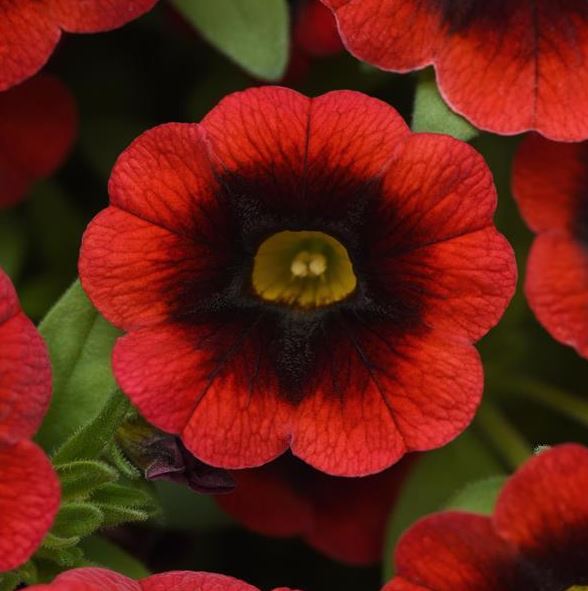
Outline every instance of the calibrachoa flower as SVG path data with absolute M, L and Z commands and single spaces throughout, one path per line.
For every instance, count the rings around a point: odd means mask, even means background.
M 30 77 L 40 70 L 50 57 L 63 32 L 76 33 L 94 33 L 115 29 L 149 11 L 158 0 L 68 0 L 3 0 L 0 10 L 0 90 L 4 90 Z
M 265 535 L 281 537 L 301 536 L 313 547 L 333 558 L 350 564 L 365 565 L 381 560 L 387 521 L 409 467 L 408 458 L 379 474 L 362 478 L 345 478 L 330 476 L 313 469 L 290 455 L 286 456 L 260 468 L 232 472 L 238 487 L 233 493 L 217 497 L 217 502 L 231 515 L 251 529 Z
M 332 474 L 354 476 L 382 471 L 409 451 L 437 448 L 455 437 L 469 424 L 481 398 L 483 377 L 479 356 L 472 344 L 498 321 L 514 290 L 515 268 L 512 249 L 492 225 L 496 196 L 489 169 L 472 147 L 446 136 L 412 134 L 397 113 L 384 103 L 355 92 L 339 91 L 312 100 L 286 88 L 264 87 L 228 96 L 199 124 L 168 124 L 144 133 L 119 158 L 109 183 L 111 206 L 95 218 L 84 236 L 80 262 L 82 284 L 96 306 L 112 323 L 129 333 L 117 342 L 113 356 L 114 372 L 121 387 L 147 419 L 165 431 L 180 434 L 186 446 L 204 463 L 227 468 L 246 468 L 266 463 L 288 450 L 318 469 Z
M 110 570 L 99 568 L 77 568 L 63 573 L 58 576 L 49 584 L 30 587 L 31 591 L 259 591 L 258 589 L 248 584 L 228 576 L 201 572 L 177 571 L 153 575 L 139 581 L 134 580 Z M 278 588 L 273 591 L 296 591 L 286 588 Z
M 525 288 L 529 303 L 539 320 L 557 340 L 575 347 L 581 355 L 588 358 L 588 194 L 586 190 L 588 175 L 588 147 L 585 143 L 573 144 L 556 143 L 531 134 L 522 142 L 514 164 L 513 190 L 523 216 L 531 229 L 538 234 L 531 249 L 527 265 Z
M 507 483 L 501 493 L 493 515 L 489 517 L 461 512 L 448 512 L 426 517 L 413 526 L 401 539 L 395 553 L 397 576 L 382 591 L 585 591 L 588 587 L 588 565 L 586 560 L 588 543 L 588 449 L 568 443 L 546 451 L 528 461 Z
M 65 86 L 56 78 L 51 76 L 41 75 L 11 90 L 0 93 L 0 208 L 15 204 L 22 198 L 33 181 L 49 175 L 62 163 L 72 144 L 77 131 L 77 110 L 73 97 Z
M 38 546 L 51 525 L 58 508 L 60 495 L 57 478 L 48 459 L 40 448 L 29 440 L 37 430 L 48 406 L 51 393 L 51 381 L 49 357 L 44 343 L 33 325 L 20 309 L 15 292 L 8 278 L 0 268 L 0 572 L 5 572 L 21 565 L 27 560 Z
M 419 69 L 431 64 L 435 66 L 440 90 L 452 108 L 467 117 L 478 127 L 499 133 L 512 134 L 534 129 L 557 140 L 579 140 L 588 138 L 588 7 L 583 0 L 538 0 L 531 2 L 515 0 L 321 0 L 335 11 L 343 40 L 349 50 L 359 58 L 386 70 L 401 72 Z

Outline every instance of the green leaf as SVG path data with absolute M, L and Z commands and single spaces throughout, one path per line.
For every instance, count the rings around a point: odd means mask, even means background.
M 58 466 L 79 459 L 96 459 L 111 445 L 116 431 L 128 413 L 130 406 L 127 398 L 120 391 L 115 391 L 108 402 L 98 416 L 74 433 L 53 456 L 53 463 Z
M 127 523 L 145 521 L 151 517 L 151 512 L 134 508 L 108 504 L 97 504 L 104 516 L 104 521 L 103 525 L 106 527 L 112 527 Z
M 479 135 L 479 131 L 460 116 L 453 112 L 444 101 L 440 94 L 435 81 L 434 72 L 431 68 L 420 73 L 416 91 L 412 123 L 412 131 L 419 132 L 439 133 L 447 134 L 464 141 L 468 141 Z
M 406 480 L 389 521 L 386 549 L 384 556 L 384 567 L 385 581 L 393 576 L 392 553 L 399 538 L 406 529 L 422 516 L 442 509 L 450 498 L 471 481 L 502 474 L 503 470 L 495 456 L 478 438 L 472 430 L 468 430 L 455 441 L 440 449 L 422 455 L 415 463 Z
M 21 582 L 21 578 L 19 574 L 15 572 L 9 572 L 4 574 L 0 574 L 0 591 L 12 591 L 18 587 Z
M 104 462 L 87 460 L 82 460 L 62 464 L 56 467 L 61 486 L 63 500 L 78 499 L 82 499 L 88 496 L 92 491 L 101 486 L 110 482 L 115 482 L 118 478 L 118 474 L 116 470 Z
M 63 538 L 71 538 L 76 536 L 80 538 L 88 536 L 99 528 L 102 524 L 104 517 L 101 510 L 89 503 L 83 503 L 66 503 L 62 505 L 58 514 L 51 532 L 55 536 Z
M 142 563 L 120 548 L 109 541 L 99 536 L 95 535 L 82 541 L 81 546 L 87 559 L 99 566 L 109 568 L 134 579 L 139 579 L 147 577 L 151 574 Z
M 466 511 L 486 515 L 492 514 L 495 504 L 500 492 L 506 481 L 506 477 L 497 476 L 474 482 L 469 484 L 449 500 L 445 507 L 446 509 Z
M 51 547 L 43 545 L 37 552 L 35 556 L 48 561 L 56 563 L 62 567 L 71 568 L 82 565 L 80 564 L 83 559 L 83 551 L 78 547 Z
M 152 513 L 158 510 L 158 506 L 156 501 L 152 495 L 146 490 L 140 487 L 139 482 L 133 485 L 115 484 L 109 484 L 102 487 L 96 491 L 92 498 L 96 504 L 103 504 L 116 505 L 133 508 L 144 509 Z
M 51 405 L 37 438 L 45 449 L 52 451 L 75 431 L 98 414 L 115 387 L 115 383 L 111 368 L 111 354 L 114 343 L 120 333 L 103 319 L 88 300 L 77 280 L 49 313 L 40 326 L 40 330 L 48 345 L 53 367 L 53 395 Z
M 78 544 L 81 539 L 77 536 L 73 536 L 64 538 L 56 535 L 50 532 L 45 537 L 43 540 L 41 550 L 59 550 L 69 548 L 74 546 Z
M 208 1 L 174 0 L 174 5 L 195 28 L 215 47 L 256 77 L 271 80 L 277 80 L 282 77 L 288 61 L 289 45 L 289 13 L 286 0 L 212 0 Z

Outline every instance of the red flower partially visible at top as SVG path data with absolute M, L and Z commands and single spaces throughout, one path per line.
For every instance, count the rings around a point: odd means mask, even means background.
M 128 334 L 117 341 L 113 356 L 114 372 L 121 387 L 145 418 L 164 431 L 180 434 L 187 448 L 206 464 L 227 468 L 247 468 L 267 463 L 290 448 L 295 455 L 320 470 L 336 475 L 355 476 L 378 472 L 397 462 L 408 451 L 436 448 L 455 438 L 470 422 L 480 402 L 483 380 L 480 358 L 473 344 L 498 321 L 513 293 L 516 273 L 512 249 L 492 224 L 497 199 L 490 172 L 481 157 L 468 145 L 443 135 L 413 134 L 391 106 L 356 92 L 338 91 L 312 100 L 286 88 L 263 87 L 228 96 L 199 124 L 168 124 L 144 133 L 120 156 L 109 182 L 110 206 L 93 220 L 84 236 L 79 267 L 82 284 L 99 311 Z
M 513 190 L 523 216 L 531 229 L 538 234 L 531 249 L 527 265 L 525 288 L 528 301 L 538 319 L 554 338 L 565 344 L 575 347 L 579 354 L 588 358 L 588 143 L 568 144 L 556 143 L 531 134 L 521 144 L 514 163 Z
M 50 463 L 41 449 L 29 440 L 36 432 L 46 411 L 51 393 L 51 379 L 49 358 L 45 345 L 35 327 L 20 309 L 16 294 L 8 277 L 0 270 L 0 572 L 8 571 L 25 563 L 38 546 L 51 525 L 58 508 L 60 495 L 58 481 Z
M 411 459 L 406 458 L 396 465 L 378 474 L 361 478 L 346 478 L 330 476 L 315 470 L 288 454 L 261 468 L 231 472 L 237 486 L 234 492 L 216 497 L 217 503 L 232 516 L 254 531 L 266 535 L 280 537 L 301 536 L 308 544 L 332 558 L 352 565 L 368 565 L 381 561 L 388 518 L 394 505 L 408 471 Z
M 93 33 L 111 30 L 117 28 L 147 12 L 156 4 L 157 0 L 3 0 L 0 4 L 0 91 L 11 87 L 32 76 L 40 70 L 50 57 L 63 32 L 78 33 Z
M 505 484 L 491 517 L 462 512 L 447 512 L 427 517 L 418 522 L 402 537 L 395 552 L 396 576 L 382 591 L 585 591 L 588 586 L 588 449 L 578 445 L 568 444 L 555 447 L 530 460 Z
M 249 584 L 227 576 L 202 572 L 179 571 L 163 573 L 150 576 L 139 581 L 134 580 L 110 570 L 90 567 L 91 568 L 79 568 L 67 571 L 59 575 L 49 584 L 29 587 L 30 591 L 260 591 Z M 296 591 L 288 588 L 277 588 L 273 591 Z
M 77 132 L 77 111 L 74 99 L 66 87 L 56 77 L 41 75 L 13 89 L 0 93 L 0 209 L 15 204 L 22 198 L 33 181 L 49 175 L 62 163 L 72 144 Z
M 336 13 L 340 31 L 347 48 L 360 59 L 386 70 L 404 72 L 419 69 L 430 64 L 435 66 L 440 90 L 451 107 L 482 129 L 504 134 L 514 134 L 533 129 L 555 140 L 577 141 L 588 138 L 588 4 L 582 0 L 321 0 Z

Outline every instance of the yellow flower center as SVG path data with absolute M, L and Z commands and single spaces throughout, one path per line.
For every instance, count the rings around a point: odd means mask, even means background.
M 255 256 L 252 277 L 253 288 L 257 295 L 264 300 L 302 308 L 316 308 L 326 306 L 342 300 L 351 294 L 357 286 L 357 281 L 350 258 L 345 247 L 333 237 L 319 231 L 282 231 L 271 236 L 261 244 Z
M 571 587 L 566 591 L 588 591 L 588 586 L 580 585 L 575 585 Z

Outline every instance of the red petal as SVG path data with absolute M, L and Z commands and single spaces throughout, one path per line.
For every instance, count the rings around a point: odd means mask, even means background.
M 62 29 L 69 32 L 84 33 L 92 33 L 111 30 L 119 27 L 141 16 L 153 8 L 158 0 L 126 0 L 122 3 L 118 0 L 85 0 L 81 2 L 77 0 L 50 0 L 50 10 L 52 16 Z
M 305 0 L 301 7 L 297 16 L 293 34 L 293 43 L 308 55 L 320 57 L 335 54 L 343 50 L 343 45 L 337 29 L 337 24 L 332 12 L 318 0 Z
M 313 508 L 303 491 L 291 485 L 286 474 L 274 467 L 283 460 L 279 459 L 277 461 L 260 468 L 231 472 L 237 486 L 234 492 L 226 495 L 219 495 L 214 498 L 223 509 L 250 529 L 264 535 L 280 537 L 290 537 L 304 534 L 312 529 L 314 513 Z
M 9 187 L 10 198 L 3 197 L 2 202 L 14 202 L 24 191 L 28 182 L 50 174 L 62 163 L 72 144 L 77 131 L 77 113 L 74 99 L 69 91 L 56 77 L 42 75 L 6 92 L 0 94 L 0 167 L 7 168 L 15 179 L 16 186 L 11 192 Z
M 222 575 L 200 572 L 178 571 L 154 575 L 141 581 L 141 587 L 142 591 L 259 591 L 258 589 L 248 584 L 234 578 Z
M 584 357 L 588 357 L 588 249 L 565 231 L 554 231 L 539 235 L 534 242 L 528 259 L 525 286 L 526 295 L 530 305 L 538 319 L 554 338 L 563 343 L 572 346 Z
M 588 502 L 586 494 L 588 487 L 588 449 L 580 445 L 568 444 L 555 447 L 532 458 L 508 481 L 501 493 L 494 514 L 495 527 L 501 536 L 552 576 L 564 579 L 574 579 L 574 575 L 585 577 L 586 548 L 588 544 Z M 581 580 L 565 581 L 564 588 Z
M 128 330 L 168 320 L 173 313 L 172 306 L 177 299 L 182 297 L 181 291 L 186 283 L 194 282 L 199 284 L 198 297 L 204 296 L 205 286 L 228 263 L 222 259 L 223 248 L 213 249 L 205 243 L 199 243 L 197 234 L 193 239 L 172 232 L 161 226 L 151 223 L 117 208 L 111 206 L 99 214 L 90 224 L 84 236 L 80 257 L 79 270 L 83 286 L 105 317 L 117 326 Z
M 530 228 L 536 232 L 549 229 L 570 227 L 576 222 L 581 198 L 584 194 L 588 160 L 587 144 L 556 143 L 533 134 L 527 136 L 520 145 L 514 162 L 513 179 L 513 190 L 522 214 Z
M 289 406 L 277 397 L 277 385 L 254 376 L 257 367 L 258 351 L 245 336 L 251 328 L 229 325 L 221 327 L 195 326 L 185 333 L 173 328 L 157 328 L 133 332 L 118 341 L 113 358 L 115 374 L 123 390 L 149 421 L 166 431 L 181 433 L 185 444 L 200 460 L 215 466 L 244 468 L 264 464 L 284 452 L 288 448 Z M 261 375 L 270 374 L 262 368 Z M 215 357 L 220 351 L 224 357 Z
M 386 173 L 384 190 L 387 198 L 378 214 L 381 224 L 374 224 L 374 238 L 368 273 L 377 278 L 384 293 L 397 294 L 399 289 L 414 291 L 414 295 L 404 296 L 423 301 L 425 324 L 436 329 L 443 329 L 449 334 L 462 334 L 476 341 L 498 322 L 514 292 L 516 279 L 516 266 L 512 248 L 493 227 L 493 217 L 496 205 L 496 194 L 490 171 L 477 152 L 465 144 L 445 136 L 418 134 L 410 137 L 404 144 L 398 157 Z
M 357 57 L 381 68 L 397 71 L 406 71 L 420 68 L 431 63 L 436 40 L 440 34 L 439 20 L 435 12 L 418 0 L 363 0 L 359 2 L 348 0 L 322 0 L 324 4 L 334 10 L 343 42 L 349 51 Z
M 9 0 L 2 3 L 0 10 L 0 38 L 2 42 L 0 49 L 0 91 L 6 90 L 36 73 L 47 61 L 60 37 L 60 32 L 56 23 L 47 15 L 47 7 L 45 2 L 22 2 L 18 0 Z
M 238 173 L 239 177 L 248 177 L 251 173 L 263 177 L 263 182 L 267 184 L 260 198 L 268 196 L 282 199 L 285 207 L 299 200 L 303 183 L 310 99 L 290 89 L 268 86 L 231 94 L 220 102 L 205 118 L 202 123 L 219 175 Z
M 7 277 L 0 271 L 0 443 L 10 443 L 22 438 L 32 436 L 37 430 L 49 404 L 51 392 L 51 371 L 47 349 L 35 327 L 18 309 L 16 297 Z
M 386 587 L 386 591 L 418 591 L 422 588 L 428 591 L 517 591 L 532 588 L 531 582 L 525 580 L 518 574 L 516 556 L 494 531 L 489 518 L 471 514 L 448 512 L 424 518 L 408 530 L 400 540 L 395 553 L 397 577 Z
M 57 587 L 60 591 L 141 591 L 140 584 L 135 581 L 113 571 L 103 568 L 85 567 L 83 568 L 76 568 L 62 573 L 57 576 L 52 583 L 46 586 L 35 586 L 31 588 L 37 591 L 49 591 Z
M 2 468 L 2 477 L 0 481 L 0 572 L 4 572 L 24 564 L 36 549 L 52 524 L 59 505 L 59 484 L 50 462 L 40 448 L 28 441 L 22 441 L 14 445 L 0 448 L 0 464 Z

